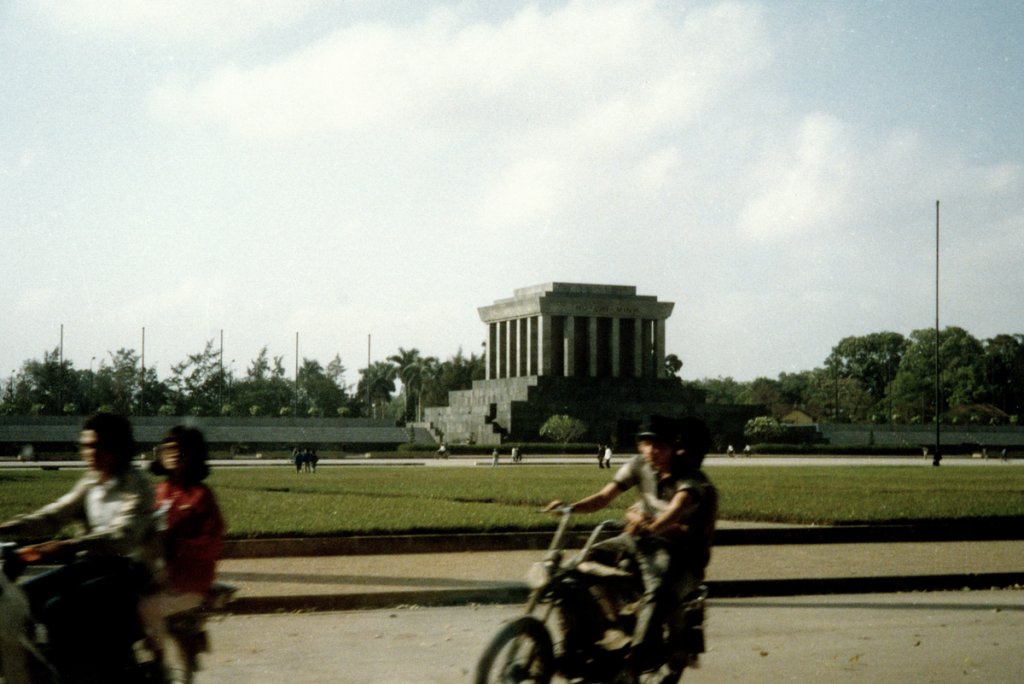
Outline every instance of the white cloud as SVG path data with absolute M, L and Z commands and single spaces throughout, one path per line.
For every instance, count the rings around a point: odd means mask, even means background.
M 547 14 L 529 6 L 504 23 L 471 23 L 450 11 L 436 12 L 419 24 L 403 26 L 363 23 L 342 28 L 320 41 L 276 61 L 256 66 L 228 65 L 195 82 L 167 83 L 153 94 L 154 108 L 165 117 L 201 123 L 256 137 L 301 137 L 329 132 L 385 131 L 410 126 L 426 129 L 477 125 L 485 119 L 494 136 L 538 128 L 548 134 L 568 135 L 582 143 L 604 143 L 611 138 L 627 144 L 666 126 L 672 126 L 704 107 L 724 89 L 723 79 L 742 75 L 764 63 L 766 53 L 756 11 L 741 5 L 726 5 L 681 15 L 650 2 L 573 3 Z
M 37 0 L 32 7 L 49 19 L 58 29 L 70 34 L 117 35 L 136 40 L 154 40 L 160 43 L 229 43 L 250 39 L 271 28 L 280 28 L 302 17 L 317 0 L 218 0 L 211 2 L 203 0 Z
M 818 113 L 806 117 L 791 137 L 778 147 L 768 152 L 755 171 L 755 191 L 739 216 L 739 228 L 742 234 L 757 240 L 773 240 L 804 236 L 820 231 L 830 231 L 840 219 L 844 219 L 849 205 L 853 172 L 856 168 L 858 151 L 843 123 L 830 115 Z

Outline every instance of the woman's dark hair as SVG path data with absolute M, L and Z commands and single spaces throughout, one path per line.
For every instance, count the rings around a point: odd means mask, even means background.
M 210 473 L 208 462 L 208 447 L 202 432 L 197 429 L 179 425 L 169 429 L 163 438 L 161 444 L 174 443 L 178 445 L 183 463 L 182 478 L 186 483 L 193 484 L 203 481 Z M 165 475 L 169 474 L 158 457 L 152 464 L 150 471 L 157 475 Z
M 95 432 L 97 437 L 97 447 L 102 449 L 114 456 L 114 465 L 117 472 L 125 472 L 131 467 L 131 463 L 136 451 L 136 446 L 130 422 L 123 416 L 110 413 L 100 412 L 86 418 L 81 427 L 82 431 L 89 430 Z

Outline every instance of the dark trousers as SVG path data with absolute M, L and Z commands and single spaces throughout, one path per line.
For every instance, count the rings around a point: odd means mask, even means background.
M 93 558 L 76 561 L 25 580 L 22 585 L 35 618 L 46 627 L 52 657 L 64 665 L 106 660 L 110 662 L 129 656 L 133 642 L 141 635 L 137 610 L 138 597 L 144 585 L 145 572 L 137 563 L 123 558 Z
M 621 534 L 594 545 L 590 556 L 599 562 L 614 566 L 623 559 L 630 558 L 636 563 L 644 586 L 644 604 L 637 617 L 637 623 L 633 636 L 634 647 L 642 644 L 649 638 L 660 637 L 660 629 L 650 627 L 661 625 L 682 602 L 683 596 L 696 587 L 701 578 L 687 569 L 687 564 L 679 551 L 659 537 L 637 537 L 627 534 Z M 675 629 L 675 620 L 669 619 L 668 623 Z

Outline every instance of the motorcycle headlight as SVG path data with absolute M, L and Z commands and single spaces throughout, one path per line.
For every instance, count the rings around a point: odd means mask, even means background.
M 531 566 L 526 575 L 526 581 L 529 588 L 536 589 L 543 587 L 548 583 L 550 576 L 550 564 L 543 562 L 536 562 Z

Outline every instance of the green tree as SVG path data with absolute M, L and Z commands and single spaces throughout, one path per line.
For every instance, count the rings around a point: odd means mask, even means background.
M 422 396 L 425 383 L 433 379 L 436 375 L 438 361 L 433 357 L 423 357 L 418 349 L 405 349 L 400 347 L 397 354 L 388 357 L 388 361 L 393 362 L 397 368 L 397 377 L 402 382 L 404 403 L 403 420 L 422 420 Z
M 540 428 L 539 434 L 553 441 L 564 444 L 579 441 L 587 432 L 587 425 L 581 420 L 565 414 L 557 414 L 548 418 Z
M 940 405 L 937 412 L 943 413 L 948 407 L 975 403 L 985 396 L 985 357 L 983 345 L 965 330 L 958 327 L 948 327 L 939 334 L 939 367 Z M 935 414 L 934 392 L 935 388 L 935 330 L 924 329 L 911 332 L 908 346 L 903 356 L 892 385 L 894 410 L 902 416 L 910 417 L 912 422 L 929 422 Z
M 817 381 L 816 373 L 821 371 L 809 370 L 792 373 L 781 372 L 778 379 L 778 390 L 783 401 L 790 406 L 798 408 L 815 417 L 820 414 L 820 406 L 812 401 L 813 389 Z
M 300 406 L 301 412 L 306 415 L 321 417 L 338 415 L 338 409 L 345 405 L 346 397 L 344 388 L 340 386 L 328 375 L 317 361 L 304 358 L 299 370 Z M 340 357 L 336 357 L 340 365 Z
M 447 406 L 449 392 L 471 388 L 474 380 L 483 379 L 485 372 L 483 357 L 471 354 L 466 357 L 460 347 L 456 355 L 441 363 L 434 369 L 428 368 L 428 373 L 423 376 L 422 400 L 423 406 Z
M 168 383 L 173 392 L 175 402 L 179 409 L 192 415 L 209 416 L 219 415 L 225 394 L 227 379 L 221 364 L 220 350 L 214 347 L 213 339 L 207 341 L 202 351 L 188 356 L 185 360 L 171 367 L 172 375 Z
M 881 332 L 862 336 L 852 336 L 844 338 L 834 347 L 825 362 L 825 367 L 836 373 L 837 378 L 849 378 L 857 381 L 858 385 L 867 396 L 868 408 L 863 410 L 862 414 L 891 415 L 892 407 L 888 393 L 889 385 L 894 379 L 909 341 L 897 332 Z M 861 397 L 857 404 L 862 406 L 865 402 Z M 843 402 L 842 407 L 849 406 Z
M 664 360 L 665 368 L 666 372 L 669 377 L 677 377 L 683 366 L 683 363 L 676 354 L 667 354 Z
M 760 416 L 748 420 L 744 426 L 744 436 L 752 442 L 768 443 L 778 441 L 785 433 L 785 429 L 782 423 L 777 419 L 771 416 Z
M 283 407 L 291 407 L 294 402 L 294 386 L 285 377 L 283 357 L 277 356 L 270 359 L 265 345 L 256 358 L 251 361 L 244 377 L 233 384 L 231 395 L 233 403 L 241 414 L 253 416 L 270 416 L 279 415 L 279 410 Z
M 395 389 L 395 380 L 397 373 L 397 369 L 391 362 L 375 362 L 362 371 L 363 375 L 358 385 L 358 397 L 368 404 L 368 412 L 371 417 L 383 417 L 386 412 L 386 408 L 390 402 Z
M 986 380 L 988 401 L 1009 415 L 1021 415 L 1024 411 L 1024 335 L 1018 334 L 1014 335 L 1002 334 L 984 341 L 984 372 Z
M 33 412 L 39 415 L 59 415 L 66 414 L 68 409 L 73 409 L 77 412 L 86 401 L 82 379 L 85 372 L 75 370 L 71 361 L 60 359 L 59 347 L 52 350 L 44 350 L 42 361 L 31 359 L 24 362 L 20 371 L 16 377 L 12 375 L 8 379 L 3 401 L 6 413 L 24 413 Z
M 130 415 L 136 412 L 141 385 L 140 379 L 141 366 L 139 353 L 132 349 L 121 348 L 114 352 L 109 352 L 109 360 L 102 360 L 96 372 L 94 394 L 90 403 L 99 406 L 105 406 L 114 412 L 126 415 Z M 147 381 L 157 382 L 155 371 L 151 367 L 147 372 Z
M 731 377 L 727 377 L 705 378 L 694 383 L 697 388 L 707 392 L 707 402 L 713 404 L 738 404 L 742 402 L 740 398 L 746 386 Z
M 739 396 L 740 402 L 748 405 L 763 406 L 772 412 L 780 410 L 781 405 L 785 404 L 782 393 L 779 387 L 779 381 L 764 377 L 760 377 L 747 384 Z

